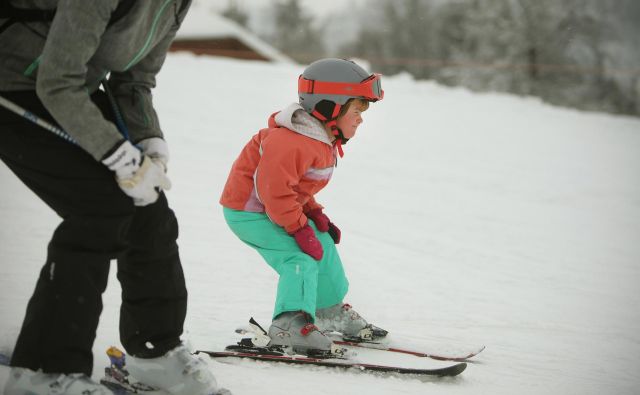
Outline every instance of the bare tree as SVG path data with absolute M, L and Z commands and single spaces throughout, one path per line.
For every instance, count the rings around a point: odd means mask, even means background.
M 375 69 L 387 73 L 408 71 L 417 78 L 427 78 L 451 85 L 462 85 L 475 90 L 491 90 L 538 96 L 553 103 L 587 109 L 638 114 L 640 91 L 640 6 L 637 0 L 619 0 L 612 2 L 596 0 L 451 0 L 440 2 L 426 0 L 378 0 L 369 10 L 376 12 L 375 23 L 365 22 L 356 40 L 343 48 L 343 52 L 369 59 Z
M 234 21 L 242 26 L 247 27 L 249 18 L 248 13 L 239 6 L 237 0 L 228 0 L 227 7 L 220 13 L 225 17 Z
M 282 0 L 274 2 L 274 13 L 275 29 L 273 35 L 270 39 L 275 46 L 296 60 L 304 62 L 311 61 L 324 56 L 325 52 L 320 30 L 315 28 L 313 24 L 314 20 L 311 16 L 307 15 L 298 0 Z

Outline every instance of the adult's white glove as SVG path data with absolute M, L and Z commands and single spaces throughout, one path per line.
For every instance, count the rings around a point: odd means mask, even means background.
M 115 173 L 116 180 L 123 192 L 132 198 L 136 206 L 145 206 L 156 202 L 159 196 L 159 189 L 169 190 L 171 187 L 171 182 L 165 173 L 165 169 L 162 162 L 153 160 L 148 156 L 143 154 L 129 142 L 125 141 L 110 155 L 101 162 Z
M 166 173 L 167 170 L 167 165 L 169 161 L 169 151 L 167 143 L 162 138 L 158 137 L 152 137 L 139 141 L 137 144 L 142 150 L 143 155 L 150 157 L 153 161 L 160 162 L 164 167 Z

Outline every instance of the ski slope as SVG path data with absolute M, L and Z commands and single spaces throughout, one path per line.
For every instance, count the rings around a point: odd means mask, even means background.
M 424 382 L 414 379 L 388 378 L 316 368 L 279 366 L 246 361 L 232 363 L 210 362 L 220 384 L 238 394 L 400 394 L 637 394 L 640 381 L 640 181 L 640 119 L 556 108 L 534 99 L 498 94 L 479 94 L 400 76 L 384 77 L 385 100 L 371 106 L 355 139 L 349 142 L 328 187 L 317 198 L 344 235 L 339 248 L 352 286 L 346 300 L 367 319 L 392 332 L 397 339 L 431 347 L 464 348 L 485 344 L 487 348 L 459 378 Z M 238 338 L 232 331 L 253 316 L 264 325 L 269 324 L 277 277 L 253 250 L 239 242 L 224 223 L 218 199 L 233 159 L 252 134 L 266 125 L 267 116 L 296 100 L 297 77 L 304 67 L 171 54 L 159 76 L 154 98 L 172 155 L 169 172 L 174 188 L 167 194 L 181 226 L 179 245 L 190 294 L 186 337 L 195 349 L 218 349 Z M 11 350 L 58 218 L 0 162 L 0 352 Z M 107 361 L 104 350 L 118 343 L 119 286 L 113 268 L 94 349 L 94 378 L 99 378 Z M 0 367 L 0 387 L 5 383 L 9 369 Z

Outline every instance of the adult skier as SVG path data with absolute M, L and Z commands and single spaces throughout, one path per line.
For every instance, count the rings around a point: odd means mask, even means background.
M 7 110 L 0 108 L 0 157 L 19 179 L 62 218 L 48 245 L 47 256 L 29 304 L 11 360 L 12 371 L 4 390 L 5 395 L 62 393 L 67 394 L 111 394 L 109 390 L 90 379 L 93 365 L 92 347 L 102 307 L 101 295 L 106 288 L 110 261 L 116 258 L 122 291 L 120 326 L 121 341 L 130 356 L 127 366 L 133 378 L 173 394 L 215 394 L 217 384 L 205 361 L 191 354 L 180 340 L 186 313 L 187 293 L 177 245 L 178 224 L 163 191 L 171 186 L 166 174 L 169 152 L 152 103 L 152 89 L 172 41 L 190 6 L 189 0 L 2 0 L 0 8 L 0 95 L 5 103 L 19 106 L 64 130 L 72 143 Z M 99 88 L 101 81 L 114 100 Z M 19 264 L 2 259 L 4 265 Z

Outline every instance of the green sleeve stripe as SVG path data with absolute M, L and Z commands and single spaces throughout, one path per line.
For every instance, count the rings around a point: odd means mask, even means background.
M 41 60 L 42 55 L 41 55 L 33 61 L 25 70 L 23 74 L 26 77 L 28 77 L 32 75 L 33 73 L 38 67 Z
M 156 14 L 152 25 L 151 30 L 143 47 L 125 67 L 125 70 L 127 70 L 139 61 L 149 46 L 151 42 L 157 28 L 157 24 L 161 16 L 165 10 L 168 5 L 175 0 L 165 0 L 164 3 Z

